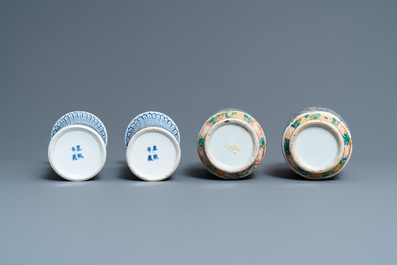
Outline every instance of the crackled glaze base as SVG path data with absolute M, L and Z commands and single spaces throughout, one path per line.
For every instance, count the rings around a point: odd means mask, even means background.
M 347 125 L 340 115 L 330 109 L 319 107 L 311 107 L 303 110 L 291 118 L 283 134 L 282 145 L 283 154 L 286 161 L 295 172 L 304 177 L 312 179 L 320 179 L 329 178 L 338 174 L 347 163 L 351 155 L 352 147 L 351 134 Z
M 202 162 L 210 172 L 219 177 L 227 179 L 236 179 L 245 177 L 254 172 L 264 157 L 266 146 L 266 141 L 264 133 L 258 122 L 250 115 L 240 110 L 232 109 L 227 109 L 218 112 L 207 120 L 202 127 L 199 134 L 197 143 L 198 153 Z

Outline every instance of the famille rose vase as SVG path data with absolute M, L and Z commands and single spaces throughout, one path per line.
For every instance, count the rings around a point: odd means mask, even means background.
M 106 129 L 103 123 L 93 114 L 83 111 L 75 111 L 66 114 L 59 119 L 53 127 L 51 134 L 51 140 L 48 149 L 48 156 L 50 164 L 56 173 L 65 179 L 73 181 L 82 181 L 87 180 L 95 176 L 102 168 L 106 160 L 106 147 L 108 138 Z
M 180 144 L 180 134 L 177 126 L 171 118 L 161 112 L 150 111 L 137 115 L 128 125 L 125 135 L 125 145 L 127 146 L 126 157 L 127 163 L 131 171 L 138 177 L 147 181 L 159 181 L 168 178 L 177 168 L 179 164 L 181 155 Z
M 266 139 L 263 131 L 259 123 L 250 115 L 242 110 L 234 109 L 224 109 L 209 117 L 200 130 L 197 143 L 198 153 L 202 162 L 210 172 L 219 177 L 227 179 L 236 179 L 245 177 L 251 174 L 258 166 L 261 162 L 264 156 L 266 148 Z
M 309 107 L 299 112 L 290 119 L 284 131 L 282 139 L 282 149 L 285 160 L 296 173 L 306 178 L 313 179 L 322 179 L 329 178 L 337 174 L 345 167 L 348 162 L 352 152 L 352 140 L 350 131 L 345 121 L 335 112 L 327 108 L 319 107 Z

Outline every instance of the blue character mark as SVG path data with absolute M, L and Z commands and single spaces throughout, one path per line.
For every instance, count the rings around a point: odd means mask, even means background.
M 71 148 L 74 153 L 72 156 L 72 160 L 75 161 L 80 160 L 78 159 L 83 159 L 84 157 L 82 153 L 81 152 L 83 151 L 80 145 L 75 146 L 77 147 L 73 147 Z
M 154 147 L 147 147 L 147 152 L 149 153 L 148 157 L 148 161 L 151 162 L 155 160 L 158 160 L 159 158 L 157 152 L 158 150 L 156 145 L 152 146 Z

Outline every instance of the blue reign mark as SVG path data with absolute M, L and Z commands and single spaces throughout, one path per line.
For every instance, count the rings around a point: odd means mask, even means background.
M 148 156 L 148 161 L 150 162 L 156 160 L 160 159 L 159 158 L 157 153 L 156 153 L 158 150 L 155 144 L 152 148 L 150 147 L 147 148 L 147 150 L 150 154 Z
M 83 154 L 82 153 L 81 154 L 82 150 L 80 145 L 75 146 L 77 147 L 72 147 L 72 150 L 74 153 L 72 157 L 73 162 L 74 161 L 84 158 Z

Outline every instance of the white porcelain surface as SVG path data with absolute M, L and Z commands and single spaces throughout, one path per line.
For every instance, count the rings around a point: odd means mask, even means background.
M 127 150 L 127 162 L 129 167 L 134 174 L 140 178 L 149 181 L 157 181 L 162 180 L 170 176 L 176 169 L 179 163 L 181 154 L 179 144 L 173 135 L 165 129 L 153 127 L 149 127 L 141 130 L 134 135 L 129 142 Z
M 229 173 L 233 173 L 238 172 L 250 166 L 254 162 L 259 150 L 259 142 L 254 130 L 245 123 L 237 119 L 230 119 L 225 122 L 220 122 L 214 125 L 209 131 L 204 145 L 208 158 L 213 165 Z
M 303 129 L 297 136 L 295 142 L 295 154 L 302 164 L 304 168 L 310 168 L 315 171 L 320 171 L 324 169 L 332 166 L 335 162 L 337 157 L 339 153 L 339 143 L 337 137 L 328 129 L 322 126 L 311 126 Z
M 53 169 L 62 177 L 68 180 L 75 181 L 81 181 L 89 179 L 96 175 L 102 168 L 106 159 L 106 146 L 102 138 L 95 130 L 83 125 L 69 125 L 59 130 L 52 138 L 48 148 L 48 155 L 49 161 Z

